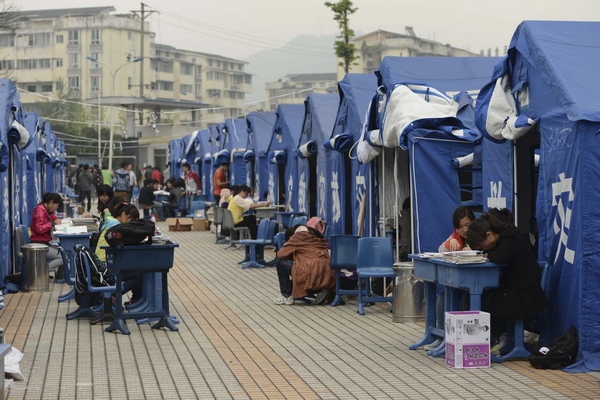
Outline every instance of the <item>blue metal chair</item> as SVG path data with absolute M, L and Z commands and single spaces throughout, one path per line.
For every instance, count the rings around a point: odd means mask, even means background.
M 74 204 L 78 203 L 78 198 L 79 196 L 75 194 L 74 193 L 70 187 L 68 187 L 66 188 L 67 194 L 73 205 Z
M 205 210 L 205 202 L 201 200 L 193 200 L 190 205 L 191 209 L 186 211 L 188 213 L 186 217 L 190 218 L 194 218 L 195 216 L 195 212 L 198 210 Z
M 285 242 L 285 232 L 280 232 L 275 235 L 275 239 L 276 249 L 277 251 L 282 248 Z
M 333 235 L 331 239 L 331 247 L 330 268 L 335 271 L 336 282 L 335 291 L 335 297 L 331 305 L 333 308 L 339 304 L 345 304 L 345 301 L 341 297 L 341 295 L 358 295 L 358 290 L 342 290 L 340 287 L 340 272 L 343 268 L 349 271 L 356 271 L 357 265 L 358 242 L 359 238 L 358 236 L 348 235 Z
M 259 224 L 256 240 L 242 240 L 238 243 L 246 246 L 246 258 L 237 264 L 242 264 L 243 269 L 250 267 L 256 267 L 263 268 L 265 267 L 264 260 L 264 248 L 266 245 L 270 245 L 274 243 L 274 232 L 277 224 L 275 220 L 262 219 Z
M 307 217 L 305 216 L 299 216 L 292 219 L 291 222 L 289 226 L 304 225 L 306 225 L 307 221 Z
M 132 204 L 137 204 L 138 199 L 139 195 L 139 188 L 137 185 L 133 187 L 132 197 L 131 200 Z
M 364 308 L 366 304 L 373 302 L 393 302 L 393 298 L 375 295 L 371 295 L 370 284 L 370 278 L 391 278 L 395 287 L 395 279 L 396 275 L 393 269 L 393 265 L 394 261 L 393 256 L 392 243 L 389 238 L 381 237 L 367 237 L 358 239 L 357 269 L 358 281 L 358 313 L 364 316 Z M 361 288 L 364 282 L 365 289 Z

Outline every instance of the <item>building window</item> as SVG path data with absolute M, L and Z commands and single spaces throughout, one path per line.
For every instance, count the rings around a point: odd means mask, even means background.
M 183 63 L 180 63 L 180 73 L 184 75 L 193 75 L 194 66 L 193 64 L 185 63 L 181 62 Z
M 62 44 L 64 40 L 64 37 L 61 33 L 61 35 L 56 35 L 56 43 L 58 44 Z
M 36 86 L 34 85 L 28 85 L 26 88 L 27 91 L 30 92 L 36 92 Z
M 159 57 L 161 55 L 161 51 L 157 50 L 156 50 L 155 54 L 156 52 L 156 57 Z
M 221 61 L 219 60 L 217 60 L 216 63 L 217 68 L 221 68 Z
M 173 91 L 174 86 L 173 82 L 165 81 L 157 81 L 157 88 L 158 90 L 167 91 Z
M 61 58 L 56 58 L 55 61 L 55 66 L 58 67 L 63 67 L 63 59 Z
M 158 72 L 173 73 L 173 62 L 171 61 L 159 60 L 154 59 L 153 61 L 152 59 L 152 68 L 156 71 Z
M 80 77 L 78 76 L 74 77 L 68 77 L 68 84 L 70 89 L 73 90 L 79 90 L 80 86 Z
M 14 45 L 14 35 L 10 34 L 0 34 L 0 47 L 4 48 L 5 47 L 13 47 Z
M 60 92 L 61 91 L 63 90 L 63 81 L 61 80 L 57 81 L 56 82 L 56 90 Z
M 180 84 L 180 92 L 183 94 L 193 94 L 193 85 L 187 84 Z
M 78 53 L 70 53 L 72 54 L 68 54 L 68 68 L 70 68 L 75 69 L 80 68 L 80 54 Z
M 247 84 L 251 84 L 252 83 L 252 79 L 251 75 L 246 75 L 244 78 L 244 82 Z
M 197 83 L 196 86 L 196 94 L 199 95 L 202 93 L 202 85 L 201 83 Z
M 14 68 L 14 61 L 12 60 L 0 60 L 0 70 L 6 71 L 15 69 Z
M 209 67 L 212 67 L 213 65 L 213 60 L 211 59 L 209 59 L 208 62 Z
M 97 45 L 101 44 L 101 30 L 99 29 L 95 29 L 91 30 L 91 44 L 93 45 Z
M 238 69 L 239 71 L 243 71 L 243 64 L 238 64 Z
M 91 53 L 91 57 L 95 59 L 97 61 L 95 62 L 90 60 L 91 64 L 90 63 L 90 68 L 101 68 L 101 63 L 100 65 L 101 57 L 101 53 Z
M 128 40 L 133 40 L 134 36 L 132 31 L 128 31 Z
M 179 59 L 181 58 L 181 54 L 179 53 L 175 53 L 174 57 L 176 58 L 174 59 Z
M 53 87 L 52 84 L 45 84 L 41 86 L 41 91 L 44 92 L 51 92 L 53 91 Z
M 219 71 L 214 71 L 212 70 L 207 72 L 207 79 L 210 80 L 224 80 L 224 73 Z
M 51 69 L 51 59 L 26 59 L 24 60 L 18 60 L 17 64 L 17 68 L 22 70 L 33 69 Z
M 96 92 L 99 91 L 100 79 L 100 77 L 98 76 L 91 76 L 90 78 L 91 86 L 91 90 L 92 92 Z
M 214 97 L 218 98 L 221 97 L 221 91 L 216 89 L 209 89 L 208 92 L 208 96 L 210 97 Z
M 68 45 L 79 45 L 80 43 L 80 31 L 78 30 L 70 30 L 68 33 Z
M 37 47 L 47 47 L 52 45 L 52 34 L 50 33 L 37 33 L 35 34 L 29 34 L 28 37 L 28 46 Z

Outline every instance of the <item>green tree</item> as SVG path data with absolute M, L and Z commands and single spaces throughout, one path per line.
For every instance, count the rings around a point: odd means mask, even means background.
M 340 0 L 336 3 L 328 2 L 323 3 L 332 10 L 334 14 L 334 20 L 338 22 L 338 26 L 340 30 L 339 40 L 334 42 L 334 48 L 337 56 L 343 60 L 338 65 L 344 67 L 345 74 L 349 72 L 350 65 L 359 57 L 354 54 L 355 50 L 355 45 L 349 41 L 354 37 L 354 31 L 349 26 L 349 16 L 357 11 L 359 9 L 353 6 L 353 2 L 350 0 Z

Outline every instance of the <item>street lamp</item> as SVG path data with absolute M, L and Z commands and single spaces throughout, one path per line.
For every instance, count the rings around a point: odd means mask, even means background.
M 114 70 L 107 64 L 98 60 L 91 56 L 87 56 L 86 58 L 91 61 L 101 64 L 105 66 L 110 70 L 112 74 L 111 91 L 111 97 L 114 96 L 115 88 L 115 83 L 116 73 L 123 67 L 127 65 L 135 63 L 143 60 L 143 57 L 138 57 L 131 61 L 123 64 L 119 66 Z M 113 134 L 114 130 L 113 125 L 114 125 L 113 114 L 113 109 L 111 106 L 110 113 L 110 128 L 109 151 L 109 161 L 108 170 L 112 172 L 113 144 Z M 100 126 L 99 128 L 99 148 L 100 146 Z M 98 103 L 100 103 L 100 90 L 99 93 L 99 98 Z

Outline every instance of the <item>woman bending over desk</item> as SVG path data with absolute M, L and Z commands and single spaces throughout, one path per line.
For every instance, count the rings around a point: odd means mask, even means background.
M 475 249 L 481 249 L 490 261 L 497 264 L 507 264 L 501 270 L 499 287 L 485 291 L 482 296 L 482 309 L 491 313 L 492 319 L 492 338 L 496 337 L 506 331 L 506 320 L 529 319 L 548 307 L 548 302 L 541 286 L 541 270 L 531 249 L 519 229 L 512 224 L 512 213 L 507 209 L 489 209 L 481 218 L 474 221 L 469 225 L 468 236 L 468 243 Z

